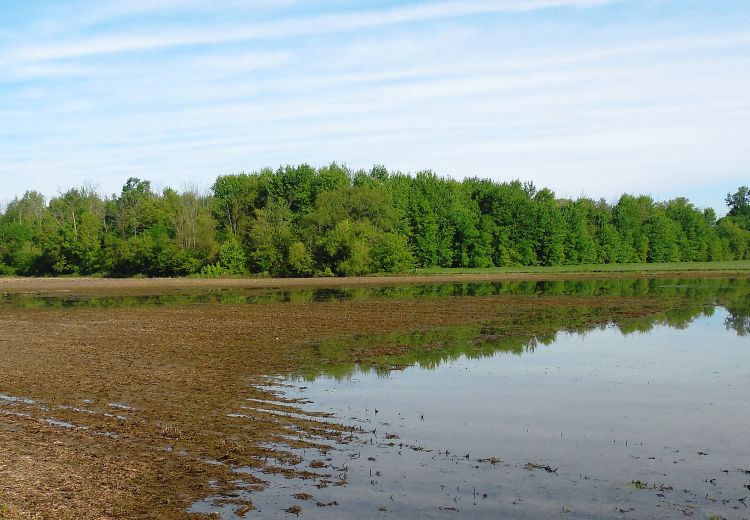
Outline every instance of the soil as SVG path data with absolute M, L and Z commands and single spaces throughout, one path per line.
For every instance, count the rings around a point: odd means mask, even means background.
M 291 454 L 269 448 L 268 443 L 284 442 L 326 449 L 325 439 L 341 439 L 352 433 L 346 426 L 320 422 L 314 414 L 304 414 L 268 386 L 276 378 L 300 372 L 310 360 L 308 344 L 325 339 L 491 322 L 504 326 L 506 335 L 554 332 L 555 325 L 538 318 L 551 309 L 574 309 L 579 321 L 591 326 L 608 321 L 652 315 L 688 303 L 661 299 L 598 296 L 469 296 L 453 297 L 356 299 L 341 301 L 240 304 L 198 304 L 163 306 L 54 309 L 0 309 L 0 518 L 195 518 L 186 511 L 196 499 L 223 493 L 231 502 L 236 485 L 261 486 L 261 479 L 243 473 L 242 478 L 231 469 L 248 467 L 303 476 L 324 472 L 326 468 L 305 467 Z M 258 279 L 208 280 L 0 279 L 0 292 L 47 294 L 157 294 L 212 289 L 245 289 L 281 287 L 349 287 L 433 282 L 526 279 L 523 275 L 284 280 Z M 392 353 L 373 347 L 370 352 L 356 352 L 358 359 Z M 237 500 L 237 511 L 248 511 L 253 505 Z

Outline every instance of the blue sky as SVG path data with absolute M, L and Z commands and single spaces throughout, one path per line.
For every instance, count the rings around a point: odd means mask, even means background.
M 118 192 L 128 176 L 147 178 L 157 188 L 196 186 L 208 189 L 217 175 L 304 162 L 319 166 L 335 160 L 356 169 L 381 164 L 410 173 L 425 169 L 457 178 L 468 176 L 531 180 L 562 195 L 614 199 L 624 192 L 650 194 L 661 200 L 685 194 L 698 205 L 724 211 L 724 195 L 750 180 L 750 11 L 749 1 L 633 0 L 494 0 L 375 2 L 269 0 L 33 1 L 0 0 L 0 205 L 31 188 L 50 196 L 85 182 L 95 184 L 103 195 Z

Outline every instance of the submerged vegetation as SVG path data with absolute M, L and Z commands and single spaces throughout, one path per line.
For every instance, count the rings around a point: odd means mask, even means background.
M 48 201 L 39 193 L 31 191 L 10 202 L 0 216 L 0 274 L 37 275 L 179 276 L 190 275 L 216 276 L 252 274 L 283 276 L 359 275 L 375 272 L 398 272 L 416 268 L 490 268 L 494 266 L 552 266 L 594 264 L 680 262 L 704 262 L 750 259 L 750 193 L 745 186 L 727 196 L 728 216 L 717 220 L 714 209 L 700 210 L 683 197 L 660 203 L 647 196 L 623 195 L 615 204 L 583 198 L 577 200 L 559 199 L 551 190 L 518 181 L 502 183 L 472 177 L 459 182 L 424 171 L 412 176 L 380 168 L 354 172 L 335 163 L 318 169 L 305 164 L 218 177 L 209 195 L 194 190 L 154 192 L 149 181 L 131 177 L 119 193 L 103 199 L 92 187 L 73 188 Z

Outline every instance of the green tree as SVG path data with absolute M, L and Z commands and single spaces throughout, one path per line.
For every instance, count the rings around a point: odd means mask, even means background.
M 621 197 L 613 209 L 612 223 L 617 230 L 620 237 L 621 249 L 618 261 L 625 262 L 646 262 L 649 248 L 648 238 L 644 225 L 650 217 L 654 204 L 653 199 L 643 195 L 636 197 L 626 194 Z
M 256 209 L 264 206 L 267 200 L 270 180 L 274 174 L 270 169 L 265 169 L 258 173 L 250 175 L 243 173 L 235 175 L 219 176 L 212 187 L 213 195 L 213 213 L 220 226 L 227 233 L 237 236 L 246 230 L 253 216 Z
M 288 257 L 288 264 L 290 269 L 290 273 L 296 276 L 308 276 L 314 273 L 314 265 L 312 256 L 306 245 L 302 242 L 298 240 L 289 244 Z
M 678 244 L 679 226 L 665 215 L 663 211 L 655 211 L 646 222 L 644 231 L 648 239 L 649 247 L 647 253 L 647 261 L 652 262 L 671 262 L 680 261 L 680 250 Z
M 588 212 L 594 208 L 591 200 L 580 200 L 575 202 L 566 202 L 561 205 L 560 211 L 565 224 L 565 231 L 563 244 L 565 264 L 582 264 L 593 263 L 597 261 L 597 256 L 594 238 L 588 218 Z
M 717 225 L 717 234 L 722 241 L 723 257 L 729 259 L 736 259 L 740 260 L 750 258 L 750 232 L 737 223 L 733 218 L 730 217 L 721 219 Z
M 731 216 L 738 217 L 742 216 L 746 217 L 750 217 L 750 189 L 746 186 L 740 186 L 736 192 L 727 194 L 725 201 L 730 209 L 728 214 Z
M 207 274 L 262 272 L 278 276 L 341 275 L 402 271 L 414 267 L 483 267 L 495 265 L 556 265 L 560 263 L 690 261 L 750 258 L 750 191 L 745 185 L 727 196 L 728 216 L 718 220 L 713 209 L 699 210 L 684 198 L 658 203 L 648 196 L 623 195 L 613 206 L 602 200 L 557 200 L 552 191 L 517 181 L 499 183 L 488 179 L 468 178 L 460 182 L 424 171 L 411 176 L 379 166 L 353 172 L 335 162 L 317 169 L 306 164 L 217 177 L 209 196 L 192 189 L 153 192 L 149 181 L 130 177 L 120 193 L 104 200 L 89 186 L 66 191 L 48 201 L 34 190 L 12 200 L 0 215 L 0 274 L 46 275 L 103 273 L 113 276 L 172 276 L 203 272 Z
M 668 202 L 665 207 L 665 215 L 679 226 L 677 239 L 680 251 L 679 255 L 682 261 L 705 261 L 709 259 L 709 245 L 711 237 L 711 230 L 705 214 L 697 209 L 684 196 Z
M 268 273 L 275 275 L 287 275 L 291 271 L 287 261 L 289 257 L 289 247 L 295 239 L 294 230 L 294 215 L 284 199 L 270 201 L 264 208 L 256 209 L 255 218 L 249 230 L 250 256 L 254 271 Z
M 536 256 L 540 264 L 549 266 L 561 264 L 564 259 L 565 221 L 552 191 L 547 189 L 541 189 L 534 197 L 536 208 L 536 218 L 534 224 L 534 233 L 536 244 Z
M 230 236 L 221 245 L 219 253 L 219 263 L 224 270 L 231 274 L 242 274 L 247 272 L 247 259 L 243 247 L 235 237 Z
M 376 270 L 382 272 L 403 272 L 411 269 L 414 265 L 414 257 L 409 246 L 407 237 L 396 233 L 386 232 L 379 235 L 374 242 L 372 252 L 372 256 Z

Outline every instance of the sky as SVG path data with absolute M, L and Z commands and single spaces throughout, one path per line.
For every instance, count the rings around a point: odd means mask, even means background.
M 411 174 L 427 169 L 452 178 L 487 177 L 500 181 L 529 180 L 566 198 L 584 196 L 615 201 L 622 193 L 649 194 L 661 201 L 685 195 L 699 207 L 712 207 L 723 215 L 725 194 L 750 183 L 750 0 L 516 0 L 408 1 L 224 0 L 34 1 L 0 0 L 0 205 L 32 189 L 51 196 L 85 183 L 95 185 L 103 196 L 118 193 L 129 176 L 150 180 L 155 188 L 196 186 L 207 191 L 218 175 L 303 163 L 319 166 L 335 161 L 357 170 L 379 164 Z

